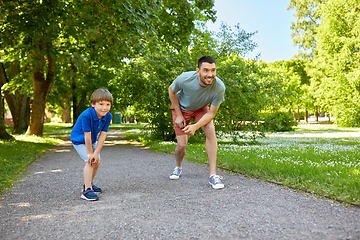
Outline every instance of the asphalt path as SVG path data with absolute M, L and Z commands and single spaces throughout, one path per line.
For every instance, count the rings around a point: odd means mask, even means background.
M 169 176 L 176 162 L 173 155 L 154 152 L 139 144 L 131 143 L 124 140 L 122 131 L 110 131 L 106 143 L 101 152 L 102 161 L 94 183 L 103 189 L 99 201 L 89 202 L 79 198 L 83 182 L 82 170 L 84 164 L 68 140 L 43 154 L 38 161 L 30 165 L 22 181 L 18 182 L 13 189 L 6 193 L 0 203 L 0 239 L 360 239 L 360 209 L 331 202 L 268 183 L 226 172 L 217 171 L 223 178 L 225 189 L 215 191 L 208 183 L 209 166 L 200 165 L 184 160 L 182 177 L 178 180 L 169 180 Z

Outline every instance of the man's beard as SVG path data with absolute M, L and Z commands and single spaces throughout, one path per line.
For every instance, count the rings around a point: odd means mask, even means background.
M 200 73 L 199 74 L 200 80 L 203 84 L 207 86 L 212 84 L 212 83 L 214 79 L 215 78 L 211 77 L 212 81 L 210 84 L 209 84 L 205 82 L 205 77 L 204 79 Z

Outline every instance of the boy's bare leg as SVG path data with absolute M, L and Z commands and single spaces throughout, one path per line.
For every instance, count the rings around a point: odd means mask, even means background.
M 217 140 L 215 132 L 215 128 L 212 121 L 211 122 L 204 126 L 202 128 L 206 136 L 206 139 L 205 146 L 208 157 L 210 172 L 210 176 L 214 174 L 216 174 L 216 168 L 217 148 Z
M 84 177 L 85 190 L 89 188 L 92 189 L 92 184 L 91 184 L 93 179 L 93 175 L 94 167 L 93 167 L 88 163 L 86 163 L 84 169 L 83 173 Z
M 182 166 L 182 162 L 184 157 L 186 153 L 186 150 L 188 139 L 187 135 L 181 135 L 177 136 L 177 145 L 175 148 L 175 152 L 176 166 L 181 168 Z
M 98 160 L 96 164 L 93 166 L 92 181 L 93 183 L 94 177 L 95 177 L 100 164 L 100 160 Z
M 99 167 L 100 163 L 100 161 L 99 161 L 93 166 L 92 166 L 88 163 L 85 164 L 84 171 L 84 178 L 85 190 L 89 188 L 93 189 L 92 188 L 92 183 Z

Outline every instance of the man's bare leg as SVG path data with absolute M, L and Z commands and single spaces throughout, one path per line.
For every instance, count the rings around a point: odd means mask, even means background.
M 205 146 L 208 157 L 210 172 L 210 176 L 214 174 L 216 174 L 216 169 L 217 149 L 217 140 L 215 132 L 215 128 L 212 121 L 211 122 L 204 126 L 202 128 L 206 136 L 206 139 Z
M 188 140 L 188 136 L 186 135 L 180 135 L 178 136 L 177 137 L 177 145 L 175 148 L 175 152 L 176 166 L 180 168 L 182 167 L 182 162 L 184 157 L 186 153 L 186 149 Z

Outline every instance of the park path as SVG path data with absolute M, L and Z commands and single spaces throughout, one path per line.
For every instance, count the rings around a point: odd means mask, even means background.
M 109 131 L 107 140 L 102 152 L 102 162 L 94 183 L 103 188 L 99 201 L 90 202 L 80 199 L 83 163 L 74 150 L 70 142 L 66 141 L 43 154 L 39 160 L 30 166 L 23 180 L 15 185 L 13 189 L 5 194 L 4 198 L 0 203 L 0 239 L 360 239 L 360 208 L 346 207 L 289 190 L 278 186 L 247 178 L 243 176 L 219 171 L 218 174 L 224 177 L 225 188 L 221 190 L 213 190 L 208 183 L 208 167 L 184 161 L 182 177 L 176 181 L 167 179 L 175 163 L 173 155 L 154 152 L 147 149 L 143 145 L 127 142 L 123 137 L 123 130 Z

